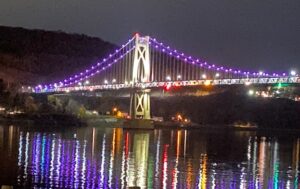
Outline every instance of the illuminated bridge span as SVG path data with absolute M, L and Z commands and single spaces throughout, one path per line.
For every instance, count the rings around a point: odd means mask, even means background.
M 87 69 L 81 72 L 68 77 L 58 82 L 41 85 L 36 86 L 33 92 L 67 92 L 88 90 L 93 91 L 93 90 L 131 88 L 135 89 L 131 96 L 131 114 L 132 118 L 150 119 L 150 96 L 149 92 L 151 88 L 160 87 L 185 86 L 206 85 L 226 85 L 243 84 L 247 85 L 254 84 L 294 83 L 300 83 L 300 79 L 296 74 L 256 72 L 252 72 L 211 64 L 199 59 L 189 56 L 184 53 L 174 49 L 148 36 L 142 37 L 137 34 L 132 38 L 106 58 Z

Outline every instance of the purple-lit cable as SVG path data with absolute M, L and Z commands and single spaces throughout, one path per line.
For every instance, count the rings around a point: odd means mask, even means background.
M 134 50 L 135 46 L 132 46 L 132 47 L 118 57 L 110 61 L 104 60 L 106 61 L 99 63 L 101 64 L 97 64 L 97 67 L 96 67 L 91 71 L 87 74 L 83 75 L 72 80 L 66 81 L 62 84 L 64 85 L 47 85 L 43 86 L 39 85 L 40 86 L 36 87 L 36 91 L 43 91 L 41 90 L 50 91 L 54 91 L 52 90 L 58 87 L 67 87 L 71 85 L 75 84 L 81 81 L 89 78 L 95 76 L 95 75 L 104 71 L 111 67 L 111 66 L 115 64 L 120 60 L 122 59 L 128 54 Z
M 191 57 L 193 56 L 188 56 L 183 53 L 176 50 L 174 50 L 160 42 L 159 42 L 154 38 L 150 38 L 150 45 L 154 48 L 160 51 L 178 59 L 184 62 L 200 66 L 200 67 L 209 69 L 210 70 L 218 71 L 222 72 L 231 73 L 238 75 L 248 76 L 261 77 L 261 76 L 268 77 L 273 77 L 286 76 L 286 73 L 279 74 L 275 73 L 271 74 L 264 72 L 254 72 L 238 70 L 239 69 L 228 68 L 221 66 L 217 66 L 214 64 L 209 64 L 206 62 L 202 62 L 198 59 L 195 59 Z
M 102 70 L 103 64 L 104 64 L 110 61 L 109 60 L 113 59 L 113 61 L 111 62 L 115 62 L 118 59 L 118 60 L 123 57 L 127 55 L 133 48 L 132 48 L 119 56 L 119 57 L 114 59 L 113 58 L 125 48 L 131 44 L 131 42 L 136 38 L 134 37 L 133 37 L 125 44 L 120 47 L 120 48 L 114 51 L 114 53 L 110 54 L 100 62 L 96 62 L 98 63 L 91 66 L 91 67 L 82 72 L 75 74 L 60 81 L 53 83 L 49 84 L 39 85 L 35 87 L 36 90 L 49 89 L 53 89 L 57 87 L 63 87 L 68 86 L 72 84 L 76 83 L 84 79 L 86 79 L 96 74 L 97 73 L 99 73 L 99 68 L 100 66 Z

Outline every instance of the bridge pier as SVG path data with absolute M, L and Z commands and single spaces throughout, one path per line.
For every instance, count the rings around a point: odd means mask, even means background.
M 144 119 L 149 120 L 151 119 L 150 112 L 150 89 L 135 89 L 131 92 L 130 103 L 130 115 L 132 119 Z

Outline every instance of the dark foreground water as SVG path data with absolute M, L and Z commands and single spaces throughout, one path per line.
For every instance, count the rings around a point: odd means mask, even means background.
M 300 140 L 297 135 L 283 134 L 262 134 L 254 132 L 230 131 L 224 132 L 196 130 L 159 130 L 143 132 L 132 130 L 128 131 L 117 128 L 81 128 L 50 131 L 35 128 L 27 129 L 23 127 L 9 126 L 0 126 L 0 185 L 12 185 L 16 188 L 126 188 L 132 186 L 138 186 L 142 188 L 225 188 L 299 188 L 299 162 Z

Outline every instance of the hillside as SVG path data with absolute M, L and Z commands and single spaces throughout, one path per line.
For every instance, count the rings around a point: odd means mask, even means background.
M 0 26 L 0 78 L 10 82 L 14 82 L 22 84 L 35 84 L 42 83 L 45 81 L 52 81 L 63 78 L 92 64 L 112 50 L 115 46 L 98 38 L 77 34 L 70 34 L 59 31 L 29 30 L 28 29 L 12 27 Z

